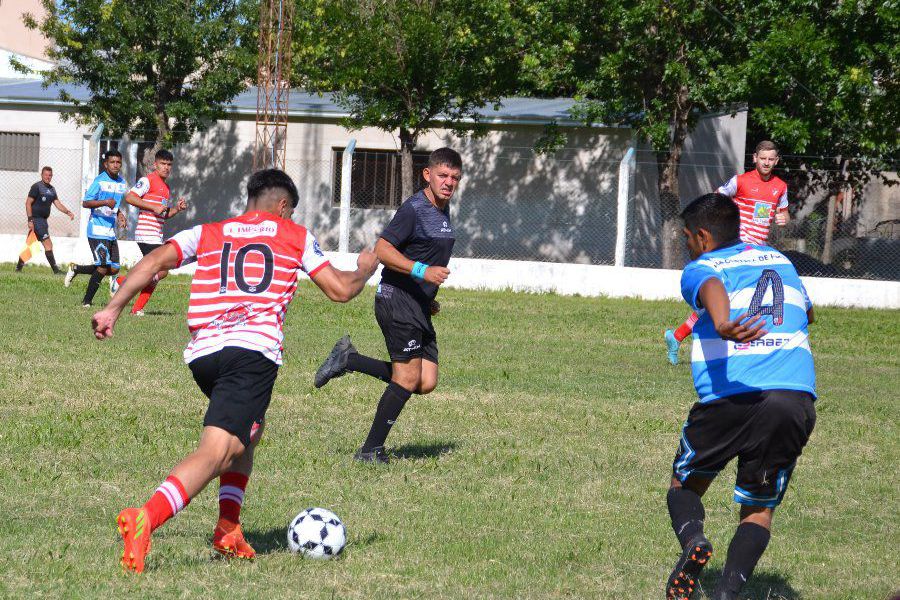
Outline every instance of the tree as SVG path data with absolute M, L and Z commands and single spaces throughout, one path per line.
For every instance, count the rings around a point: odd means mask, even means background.
M 649 144 L 657 156 L 659 197 L 662 216 L 662 255 L 664 268 L 680 268 L 681 247 L 678 243 L 680 202 L 678 180 L 680 162 L 686 138 L 700 114 L 725 107 L 738 98 L 730 73 L 722 68 L 739 60 L 736 56 L 744 44 L 735 37 L 733 30 L 721 22 L 718 10 L 709 3 L 696 0 L 647 0 L 632 2 L 621 0 L 594 7 L 579 33 L 577 56 L 585 57 L 585 64 L 573 82 L 579 102 L 574 114 L 585 121 L 628 125 Z
M 197 0 L 144 2 L 64 0 L 42 0 L 47 15 L 40 23 L 31 15 L 25 15 L 26 27 L 39 30 L 51 43 L 47 56 L 57 64 L 42 74 L 44 85 L 71 83 L 87 86 L 91 97 L 82 103 L 63 90 L 59 98 L 74 105 L 74 111 L 62 115 L 81 124 L 104 124 L 113 135 L 153 141 L 153 145 L 143 156 L 147 171 L 157 148 L 186 141 L 196 132 L 223 115 L 223 105 L 245 88 L 254 71 L 256 50 L 253 40 L 255 21 L 250 4 L 241 0 Z
M 412 195 L 414 181 L 412 151 L 419 137 L 440 122 L 459 134 L 477 129 L 480 117 L 479 108 L 499 102 L 501 97 L 514 89 L 518 62 L 514 23 L 506 0 L 299 0 L 295 14 L 294 47 L 294 84 L 314 92 L 333 93 L 336 102 L 350 113 L 344 124 L 353 129 L 370 126 L 398 135 L 401 160 L 403 198 Z

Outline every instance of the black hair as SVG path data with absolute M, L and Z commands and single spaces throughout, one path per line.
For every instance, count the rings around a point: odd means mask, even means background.
M 117 157 L 122 158 L 122 155 L 120 151 L 114 149 L 110 149 L 103 153 L 102 158 L 103 162 L 106 162 L 109 158 L 113 157 Z
M 701 229 L 708 231 L 717 243 L 722 244 L 739 238 L 740 232 L 740 214 L 737 206 L 732 199 L 727 196 L 717 193 L 710 193 L 699 197 L 690 203 L 681 213 L 681 217 L 687 229 L 695 234 Z
M 173 153 L 166 149 L 159 149 L 155 154 L 154 160 L 160 160 L 173 161 L 174 159 Z
M 41 173 L 46 172 L 48 171 L 52 173 L 53 171 L 52 167 L 48 166 L 44 166 L 41 170 Z
M 276 189 L 284 190 L 290 197 L 292 206 L 296 207 L 299 201 L 299 195 L 296 186 L 290 177 L 284 172 L 278 169 L 264 169 L 256 172 L 252 174 L 247 184 L 247 191 L 248 201 L 254 201 L 263 195 L 266 191 Z
M 438 166 L 445 165 L 457 169 L 462 169 L 462 162 L 460 154 L 454 150 L 448 147 L 442 147 L 430 153 L 428 161 L 428 168 L 431 169 Z

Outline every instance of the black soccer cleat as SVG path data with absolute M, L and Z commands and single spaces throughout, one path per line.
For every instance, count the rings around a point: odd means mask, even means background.
M 666 586 L 666 600 L 689 600 L 698 586 L 699 575 L 711 557 L 713 549 L 710 541 L 701 534 L 696 536 L 687 544 L 668 579 Z
M 387 464 L 390 462 L 388 456 L 385 451 L 383 446 L 378 446 L 369 451 L 365 451 L 361 448 L 357 450 L 353 457 L 354 460 L 359 462 L 379 464 Z
M 314 384 L 316 388 L 321 388 L 332 379 L 341 376 L 345 374 L 349 354 L 356 351 L 348 334 L 339 339 L 325 360 L 315 373 Z

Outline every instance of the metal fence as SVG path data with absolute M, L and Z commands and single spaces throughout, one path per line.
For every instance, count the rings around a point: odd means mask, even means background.
M 640 149 L 624 162 L 622 149 L 569 148 L 553 154 L 538 154 L 528 147 L 482 145 L 464 150 L 465 172 L 459 191 L 451 205 L 451 216 L 456 235 L 455 257 L 578 263 L 659 268 L 662 263 L 661 215 L 657 181 L 659 169 L 655 154 Z M 782 170 L 778 174 L 789 183 L 791 222 L 786 228 L 773 225 L 769 243 L 788 254 L 802 275 L 900 280 L 900 186 L 886 185 L 876 178 L 863 186 L 836 194 L 810 186 L 810 174 Z M 310 148 L 307 157 L 290 155 L 285 168 L 297 183 L 301 198 L 294 217 L 315 232 L 325 250 L 339 250 L 344 229 L 349 252 L 372 246 L 401 201 L 398 156 L 378 150 L 355 150 L 350 161 L 350 176 L 345 182 L 342 166 L 346 148 Z M 245 201 L 244 186 L 252 168 L 252 148 L 229 140 L 200 140 L 175 147 L 175 170 L 169 181 L 174 197 L 185 197 L 190 208 L 166 224 L 167 235 L 194 224 L 226 218 L 242 211 Z M 49 222 L 52 236 L 78 236 L 85 213 L 77 210 L 85 188 L 98 170 L 82 148 L 39 148 L 39 164 L 51 166 L 60 200 L 79 216 L 74 223 L 54 208 Z M 721 185 L 738 171 L 753 168 L 749 155 L 744 165 L 727 164 L 717 153 L 692 152 L 682 156 L 679 179 L 682 204 Z M 0 234 L 26 234 L 24 200 L 31 185 L 39 179 L 39 171 L 2 170 L 0 189 Z M 132 184 L 141 173 L 134 151 L 137 143 L 123 144 L 125 178 Z M 350 201 L 345 227 L 341 223 L 341 196 L 345 186 Z M 131 210 L 129 230 L 122 235 L 131 240 L 137 211 Z M 418 171 L 423 165 L 427 152 L 414 155 Z

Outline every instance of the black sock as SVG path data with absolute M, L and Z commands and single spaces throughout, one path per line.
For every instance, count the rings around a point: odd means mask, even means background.
M 738 527 L 730 543 L 725 564 L 721 578 L 718 583 L 714 595 L 717 599 L 721 595 L 725 597 L 736 597 L 752 574 L 757 563 L 767 547 L 771 535 L 769 530 L 759 525 L 752 523 L 742 523 Z
M 102 273 L 95 271 L 90 278 L 83 301 L 83 304 L 91 304 L 94 297 L 104 276 Z
M 55 272 L 59 271 L 57 264 L 56 265 L 54 254 L 52 250 L 45 251 L 45 254 L 48 262 L 53 271 Z
M 15 269 L 18 271 L 19 271 L 23 268 L 24 264 L 24 260 L 23 262 L 21 258 L 19 258 L 16 265 Z
M 394 382 L 390 382 L 380 400 L 376 412 L 369 434 L 362 446 L 361 451 L 368 452 L 375 448 L 383 445 L 394 423 L 411 395 L 411 392 Z
M 700 496 L 689 489 L 673 487 L 669 489 L 667 496 L 667 503 L 673 529 L 683 549 L 697 534 L 702 534 L 705 516 L 705 511 Z
M 76 265 L 74 270 L 76 274 L 92 274 L 96 271 L 97 267 L 94 265 Z
M 392 363 L 383 361 L 359 354 L 355 352 L 351 352 L 348 357 L 346 369 L 347 371 L 364 373 L 388 383 L 391 379 L 392 371 Z

